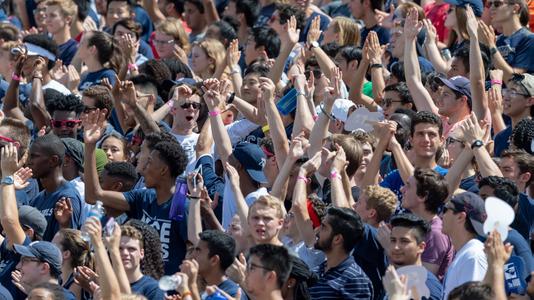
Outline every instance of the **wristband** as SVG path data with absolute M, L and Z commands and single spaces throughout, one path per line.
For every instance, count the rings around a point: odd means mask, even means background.
M 166 102 L 166 105 L 170 108 L 172 109 L 174 106 L 174 100 L 170 100 Z
M 340 179 L 341 177 L 338 173 L 337 171 L 333 170 L 332 170 L 330 174 L 330 179 Z
M 128 65 L 128 70 L 131 71 L 133 70 L 136 71 L 138 70 L 138 68 L 136 64 L 131 63 L 129 64 Z
M 299 97 L 297 96 L 301 95 L 305 97 L 306 97 L 306 94 L 302 91 L 297 90 L 297 92 L 296 96 Z
M 43 79 L 43 77 L 41 76 L 33 76 L 32 78 L 32 82 L 34 79 L 38 79 L 42 81 Z
M 306 183 L 309 183 L 311 180 L 309 178 L 302 176 L 297 176 L 297 180 L 302 180 Z
M 497 47 L 492 47 L 491 49 L 490 47 L 490 52 L 491 56 L 495 55 L 498 51 Z
M 313 115 L 312 117 L 314 121 L 317 121 L 319 117 L 318 115 Z
M 262 125 L 262 129 L 261 127 L 263 133 L 266 134 L 268 131 L 269 133 L 270 128 L 268 124 L 263 126 Z
M 218 109 L 216 109 L 214 110 L 209 112 L 209 116 L 213 116 L 211 117 L 217 116 L 221 113 Z
M 381 68 L 384 66 L 380 63 L 376 64 L 371 64 L 370 67 L 371 69 L 376 68 Z
M 503 83 L 503 81 L 501 80 L 491 80 L 491 84 L 494 85 L 502 85 Z
M 21 81 L 22 78 L 18 75 L 17 76 L 14 72 L 12 75 L 12 80 L 19 81 Z
M 228 97 L 226 101 L 227 104 L 231 104 L 234 101 L 235 97 L 235 92 L 232 92 Z

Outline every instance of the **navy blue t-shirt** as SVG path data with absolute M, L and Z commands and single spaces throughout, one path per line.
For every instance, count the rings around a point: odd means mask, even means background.
M 360 41 L 365 41 L 370 31 L 372 31 L 376 32 L 380 43 L 382 45 L 389 43 L 390 38 L 390 34 L 389 30 L 385 28 L 378 25 L 376 25 L 371 28 L 369 28 L 363 27 L 360 32 L 361 32 L 361 36 Z
M 78 90 L 81 92 L 91 86 L 100 84 L 103 78 L 107 78 L 112 86 L 115 84 L 115 71 L 111 69 L 105 69 L 107 68 L 97 71 L 88 73 L 82 78 L 78 87 Z
M 64 65 L 70 65 L 71 62 L 78 48 L 78 44 L 74 39 L 70 39 L 65 43 L 58 46 L 59 59 L 61 59 Z
M 225 292 L 229 295 L 233 297 L 235 297 L 239 288 L 239 286 L 233 281 L 229 279 L 227 279 L 218 285 L 218 288 Z
M 0 300 L 13 300 L 13 298 L 9 292 L 4 286 L 0 284 Z
M 496 157 L 500 157 L 501 153 L 505 150 L 509 148 L 510 142 L 510 138 L 512 134 L 513 129 L 512 126 L 508 126 L 507 128 L 500 132 L 495 135 L 494 140 L 494 154 Z
M 464 190 L 477 194 L 479 193 L 479 189 L 478 185 L 476 181 L 476 176 L 474 175 L 472 176 L 471 176 L 461 179 L 460 185 L 459 187 Z
M 11 274 L 16 268 L 21 256 L 12 249 L 8 249 L 8 241 L 9 240 L 5 239 L 0 246 L 0 258 L 1 256 L 0 265 L 0 282 L 9 292 L 11 296 L 16 299 L 24 294 L 12 283 Z M 22 245 L 27 246 L 32 242 L 27 236 Z
M 159 234 L 162 245 L 162 253 L 165 270 L 165 275 L 173 274 L 179 271 L 179 267 L 186 254 L 187 228 L 187 208 L 185 209 L 183 221 L 170 220 L 169 214 L 172 202 L 172 198 L 160 205 L 158 204 L 155 189 L 142 189 L 125 192 L 124 195 L 131 209 L 127 213 L 128 217 L 138 219 L 149 225 L 153 226 Z
M 427 270 L 427 279 L 425 283 L 428 288 L 430 292 L 430 298 L 422 297 L 422 299 L 439 300 L 441 299 L 442 295 L 442 285 L 438 278 L 431 272 Z
M 141 39 L 140 41 L 139 39 L 139 46 L 138 53 L 143 55 L 148 59 L 154 59 L 154 57 L 152 49 L 149 44 L 145 41 Z
M 130 284 L 131 289 L 132 293 L 145 296 L 148 299 L 153 299 L 157 300 L 164 299 L 165 293 L 159 289 L 158 282 L 153 278 L 149 276 L 143 275 L 139 280 L 135 282 Z
M 520 192 L 519 198 L 518 209 L 515 218 L 513 222 L 510 226 L 518 231 L 525 240 L 530 241 L 530 234 L 533 230 L 534 224 L 534 200 L 529 198 L 526 194 Z
M 318 16 L 320 17 L 320 28 L 322 32 L 325 32 L 330 22 L 327 16 L 324 16 L 326 15 L 315 12 L 314 11 L 308 19 L 307 18 L 306 24 L 303 31 L 301 33 L 299 38 L 299 42 L 306 42 L 308 33 L 309 30 L 315 17 Z M 320 38 L 318 41 L 319 42 L 323 41 L 322 40 L 322 34 Z
M 59 199 L 63 197 L 70 198 L 70 203 L 71 201 L 73 211 L 71 221 L 71 228 L 75 229 L 79 229 L 83 223 L 84 219 L 82 212 L 83 202 L 79 193 L 73 184 L 69 182 L 65 182 L 55 191 L 51 193 L 46 192 L 46 190 L 41 191 L 37 196 L 30 201 L 30 205 L 34 207 L 42 213 L 46 219 L 48 224 L 42 240 L 51 241 L 60 228 L 59 224 L 56 220 L 54 214 L 54 209 Z
M 256 27 L 267 26 L 270 19 L 274 13 L 276 9 L 276 5 L 277 4 L 273 3 L 268 5 L 261 8 L 260 12 L 255 25 L 253 26 Z
M 146 11 L 143 7 L 139 5 L 135 5 L 134 8 L 135 17 L 135 21 L 140 24 L 142 28 L 142 32 L 140 38 L 148 42 L 150 37 L 150 36 L 154 30 L 154 26 L 151 19 Z
M 534 269 L 534 261 L 530 247 L 530 246 L 517 230 L 512 229 L 508 231 L 507 239 L 503 242 L 505 243 L 503 244 L 510 243 L 513 247 L 512 255 L 518 256 L 522 258 L 525 264 L 524 274 L 530 274 Z
M 534 45 L 534 34 L 526 28 L 523 27 L 508 37 L 501 35 L 497 38 L 496 45 L 500 53 L 509 65 L 514 68 L 520 68 L 526 70 L 527 73 L 534 73 L 534 57 L 533 53 Z

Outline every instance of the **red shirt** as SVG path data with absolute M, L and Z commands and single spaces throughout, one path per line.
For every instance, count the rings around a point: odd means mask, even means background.
M 445 26 L 445 21 L 447 16 L 447 12 L 449 8 L 449 4 L 445 3 L 441 4 L 430 3 L 424 7 L 424 11 L 426 16 L 433 24 L 436 29 L 439 41 L 444 43 L 448 36 L 448 30 Z

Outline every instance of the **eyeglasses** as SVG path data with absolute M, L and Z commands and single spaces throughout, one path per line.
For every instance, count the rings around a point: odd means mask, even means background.
M 387 98 L 383 100 L 383 105 L 384 107 L 388 107 L 392 105 L 392 103 L 402 103 L 402 101 L 398 100 L 394 100 L 390 98 Z
M 30 262 L 43 262 L 37 258 L 27 257 L 22 256 L 20 260 L 21 264 L 23 264 L 23 265 Z
M 489 8 L 493 6 L 495 8 L 497 8 L 503 5 L 509 4 L 510 3 L 506 3 L 503 1 L 487 1 L 486 3 L 486 7 Z
M 443 214 L 444 214 L 449 210 L 451 210 L 454 214 L 457 211 L 455 207 L 454 208 L 454 204 L 449 204 L 451 205 L 447 205 L 443 206 Z
M 84 113 L 87 114 L 91 112 L 95 111 L 99 108 L 95 107 L 91 107 L 85 106 L 84 109 Z
M 179 106 L 183 109 L 186 109 L 192 107 L 194 109 L 200 109 L 201 105 L 200 103 L 196 102 L 186 102 L 182 104 Z
M 502 95 L 505 97 L 518 97 L 516 96 L 530 97 L 530 95 L 523 93 L 521 93 L 517 91 L 510 89 L 506 89 L 506 88 L 502 90 Z
M 33 14 L 36 15 L 36 14 L 43 13 L 43 14 L 46 13 L 46 8 L 42 7 L 41 8 L 37 8 L 33 10 Z
M 306 70 L 304 73 L 305 76 L 308 80 L 310 77 L 312 73 L 315 79 L 321 78 L 323 74 L 320 69 L 314 69 L 312 70 Z
M 154 44 L 167 45 L 174 44 L 175 42 L 175 40 L 173 39 L 165 41 L 166 40 L 158 40 L 154 39 L 153 42 Z
M 13 139 L 3 136 L 0 135 L 0 144 L 0 148 L 4 146 L 8 143 L 13 143 L 13 145 L 17 148 L 21 147 L 20 146 L 20 142 L 17 141 Z M 6 143 L 1 143 L 2 142 L 8 142 Z
M 51 119 L 51 123 L 52 127 L 57 128 L 66 127 L 70 128 L 74 128 L 76 125 L 81 123 L 81 120 L 57 120 Z
M 459 142 L 457 143 L 462 143 L 462 141 L 458 139 L 456 139 L 452 137 L 448 137 L 446 140 L 446 146 L 447 146 L 454 143 Z
M 251 272 L 255 270 L 256 269 L 262 269 L 268 271 L 272 271 L 272 269 L 267 268 L 263 266 L 259 265 L 250 262 L 248 263 L 247 264 L 246 271 L 249 272 Z

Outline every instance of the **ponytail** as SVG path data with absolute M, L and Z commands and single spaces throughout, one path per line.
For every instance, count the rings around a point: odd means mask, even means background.
M 117 73 L 119 72 L 120 66 L 123 62 L 122 56 L 122 52 L 120 48 L 117 43 L 112 36 L 104 32 L 100 31 L 92 31 L 90 37 L 88 41 L 88 46 L 95 46 L 98 51 L 97 58 L 100 63 L 105 67 L 113 69 Z

